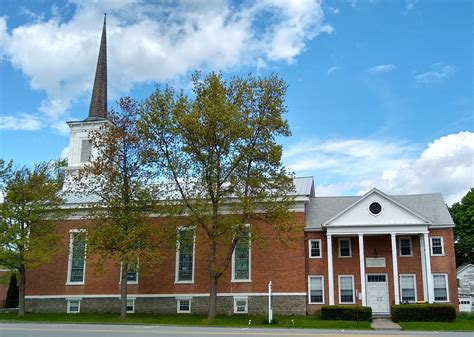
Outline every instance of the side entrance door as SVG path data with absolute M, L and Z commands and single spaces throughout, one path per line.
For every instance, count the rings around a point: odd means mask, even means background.
M 386 274 L 367 274 L 367 284 L 366 288 L 367 294 L 367 305 L 371 307 L 374 314 L 389 314 L 389 296 L 388 289 L 387 278 Z

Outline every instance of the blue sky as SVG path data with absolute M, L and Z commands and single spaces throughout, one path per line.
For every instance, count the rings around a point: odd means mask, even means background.
M 189 91 L 189 73 L 195 69 L 223 71 L 227 75 L 278 73 L 289 85 L 286 100 L 292 137 L 283 140 L 285 165 L 298 175 L 314 175 L 318 195 L 360 194 L 375 186 L 389 193 L 442 192 L 449 203 L 459 200 L 474 183 L 473 170 L 474 137 L 473 116 L 473 6 L 471 1 L 376 1 L 285 1 L 274 0 L 234 2 L 222 1 L 190 1 L 156 4 L 138 0 L 70 1 L 7 1 L 0 3 L 0 158 L 12 159 L 18 164 L 29 165 L 66 154 L 69 140 L 66 120 L 82 120 L 87 114 L 98 49 L 103 11 L 108 14 L 109 108 L 122 94 L 144 99 L 156 84 L 169 84 Z

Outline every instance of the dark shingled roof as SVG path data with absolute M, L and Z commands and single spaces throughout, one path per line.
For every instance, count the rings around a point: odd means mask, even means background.
M 104 14 L 104 21 L 100 45 L 99 53 L 94 82 L 88 117 L 86 121 L 102 120 L 107 118 L 107 57 L 106 34 L 106 17 Z

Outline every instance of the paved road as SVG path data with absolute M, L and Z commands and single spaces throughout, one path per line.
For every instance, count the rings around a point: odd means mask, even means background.
M 119 325 L 54 324 L 20 324 L 2 323 L 0 326 L 0 337 L 81 337 L 85 336 L 112 337 L 128 336 L 133 337 L 175 337 L 186 336 L 193 337 L 197 336 L 224 337 L 301 337 L 333 337 L 341 335 L 348 337 L 359 337 L 366 336 L 370 337 L 405 336 L 422 337 L 426 336 L 435 337 L 473 337 L 474 333 L 432 332 L 370 331 L 312 330 L 308 329 L 303 330 L 299 329 L 261 329 L 239 328 L 219 328 L 197 327 L 163 326 Z

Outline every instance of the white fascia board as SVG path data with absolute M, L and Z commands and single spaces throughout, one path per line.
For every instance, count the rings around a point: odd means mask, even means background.
M 401 234 L 419 234 L 428 233 L 428 227 L 425 225 L 392 225 L 390 226 L 355 226 L 339 227 L 335 228 L 331 227 L 326 227 L 327 235 L 356 235 L 360 234 L 375 235 L 387 235 L 392 233 Z

